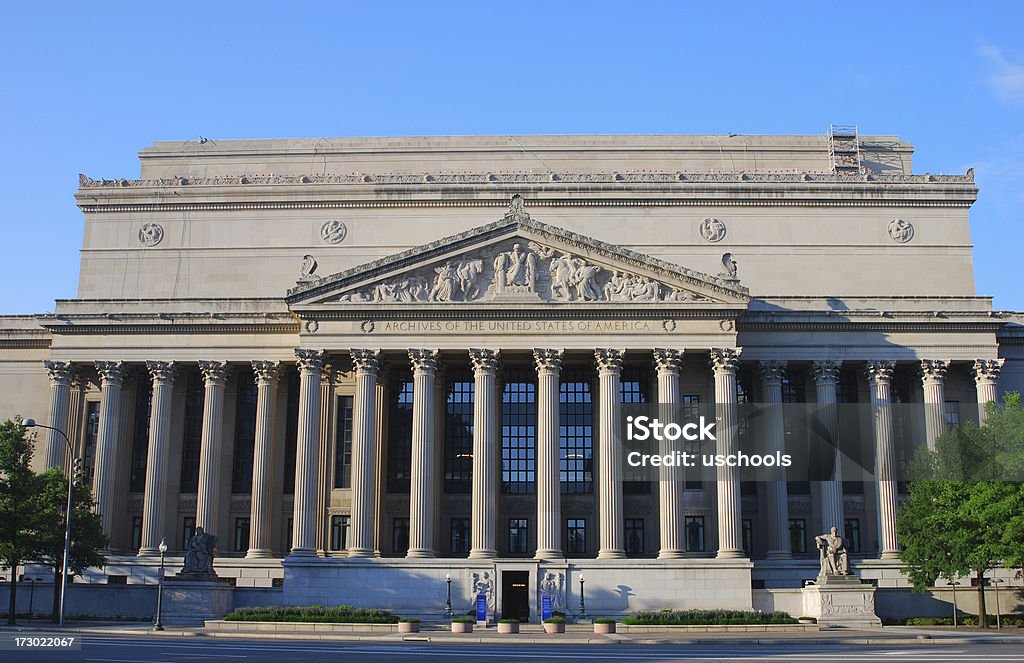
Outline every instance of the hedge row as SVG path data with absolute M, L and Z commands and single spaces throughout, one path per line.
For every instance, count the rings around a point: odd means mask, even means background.
M 345 606 L 273 606 L 240 608 L 223 617 L 228 621 L 304 622 L 333 623 L 398 623 L 399 617 L 386 610 Z
M 680 611 L 668 609 L 664 609 L 660 611 L 639 611 L 621 621 L 627 625 L 743 625 L 768 624 L 796 624 L 797 620 L 785 613 L 777 612 L 761 612 L 730 610 L 690 610 Z

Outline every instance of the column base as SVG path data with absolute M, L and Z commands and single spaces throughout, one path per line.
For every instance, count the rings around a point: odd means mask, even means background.
M 770 551 L 766 552 L 766 559 L 792 559 L 792 554 L 787 551 L 778 550 L 776 551 Z
M 741 550 L 719 550 L 716 555 L 716 559 L 740 559 L 746 557 L 745 553 Z
M 883 551 L 880 555 L 880 559 L 887 560 L 900 560 L 901 556 L 899 551 Z
M 140 548 L 137 553 L 137 557 L 159 557 L 161 552 L 156 548 Z
M 686 550 L 670 549 L 661 549 L 658 555 L 658 559 L 682 559 L 686 557 Z
M 374 551 L 370 549 L 355 549 L 353 548 L 348 550 L 347 558 L 372 558 L 376 556 Z
M 249 549 L 245 556 L 248 559 L 259 559 L 272 558 L 274 553 L 269 549 Z
M 288 557 L 315 557 L 315 549 L 311 548 L 293 548 L 289 553 Z
M 564 557 L 562 551 L 551 549 L 546 550 L 537 550 L 535 554 L 534 559 L 563 559 Z
M 406 558 L 434 558 L 438 556 L 434 550 L 426 549 L 410 549 L 407 553 Z
M 470 551 L 468 557 L 471 559 L 494 558 L 498 557 L 497 551 L 492 549 L 474 549 Z
M 597 559 L 623 559 L 627 557 L 624 551 L 620 549 L 603 549 L 598 552 Z

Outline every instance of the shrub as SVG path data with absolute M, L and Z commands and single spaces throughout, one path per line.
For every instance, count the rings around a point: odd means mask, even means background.
M 456 617 L 451 620 L 452 623 L 475 623 L 476 620 L 474 618 L 466 617 Z
M 399 618 L 386 610 L 348 606 L 314 606 L 272 606 L 240 608 L 226 615 L 223 619 L 231 621 L 306 622 L 331 623 L 397 623 Z
M 518 624 L 520 623 L 518 619 L 510 618 L 506 619 L 502 619 L 497 623 L 506 624 Z
M 616 620 L 613 618 L 604 617 L 600 618 L 593 619 L 592 623 L 597 624 L 616 624 Z
M 418 618 L 399 618 L 398 621 L 400 623 L 419 623 L 422 621 Z
M 669 609 L 664 609 L 660 611 L 640 611 L 623 619 L 623 623 L 629 625 L 742 625 L 765 624 L 796 624 L 797 620 L 785 613 L 777 612 L 760 612 L 729 610 L 690 610 L 680 611 Z
M 557 624 L 562 624 L 566 623 L 565 616 L 560 616 L 555 615 L 545 620 L 544 619 L 544 623 Z

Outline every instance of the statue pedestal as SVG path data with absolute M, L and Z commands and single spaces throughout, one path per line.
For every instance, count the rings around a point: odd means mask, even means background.
M 820 625 L 854 628 L 876 628 L 881 626 L 881 622 L 875 613 L 874 586 L 862 583 L 858 577 L 851 575 L 819 576 L 815 584 L 811 584 L 802 588 L 803 602 L 803 616 L 816 618 Z
M 214 579 L 173 579 L 165 581 L 163 589 L 163 608 L 162 621 L 167 626 L 202 626 L 205 620 L 220 619 L 231 611 L 233 587 L 229 584 Z

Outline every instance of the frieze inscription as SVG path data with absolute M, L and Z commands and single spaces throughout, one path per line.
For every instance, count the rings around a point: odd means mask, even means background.
M 531 320 L 491 321 L 476 321 L 450 320 L 448 321 L 378 321 L 370 325 L 369 330 L 364 323 L 362 328 L 366 333 L 377 332 L 389 334 L 400 333 L 527 333 L 644 333 L 658 331 L 663 328 L 660 321 L 644 320 L 573 320 L 535 321 Z

